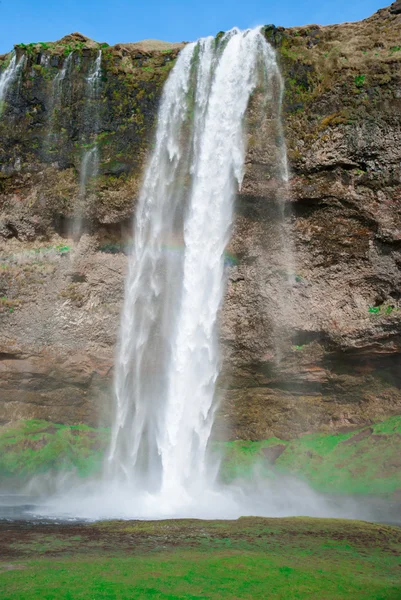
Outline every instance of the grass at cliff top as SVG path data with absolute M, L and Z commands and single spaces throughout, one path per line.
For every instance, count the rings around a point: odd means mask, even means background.
M 221 468 L 221 478 L 228 482 L 238 477 L 251 477 L 255 466 L 268 477 L 274 477 L 276 473 L 296 474 L 306 480 L 314 489 L 324 492 L 343 494 L 364 494 L 388 496 L 401 489 L 401 416 L 396 416 L 371 426 L 347 433 L 306 435 L 291 441 L 285 441 L 274 438 L 260 442 L 238 441 L 215 444 L 215 448 L 222 450 L 224 457 Z M 98 472 L 101 467 L 103 455 L 108 443 L 109 433 L 108 429 L 93 429 L 85 425 L 71 426 L 58 425 L 42 421 L 26 421 L 0 428 L 0 484 L 8 479 L 25 478 L 44 472 L 57 472 L 74 470 L 82 477 Z M 277 451 L 281 453 L 271 466 L 273 456 Z
M 127 600 L 147 598 L 169 600 L 177 599 L 248 600 L 300 599 L 337 600 L 345 598 L 369 600 L 395 600 L 401 598 L 401 529 L 355 521 L 325 520 L 299 518 L 279 519 L 242 518 L 236 521 L 202 521 L 192 520 L 145 522 L 111 522 L 87 525 L 42 525 L 26 528 L 0 522 L 0 595 L 3 600 L 81 600 L 92 599 Z

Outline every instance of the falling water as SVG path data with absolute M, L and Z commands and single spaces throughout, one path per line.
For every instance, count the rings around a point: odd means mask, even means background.
M 99 50 L 94 64 L 87 78 L 87 81 L 89 93 L 89 97 L 95 99 L 97 96 L 99 88 L 99 84 L 101 75 L 101 70 L 102 52 L 103 51 Z
M 85 120 L 90 121 L 92 132 L 94 138 L 91 144 L 86 145 L 91 146 L 84 149 L 81 163 L 80 180 L 80 194 L 83 199 L 85 196 L 87 183 L 89 178 L 93 177 L 97 174 L 99 157 L 98 156 L 98 148 L 96 136 L 99 129 L 99 119 L 98 104 L 101 75 L 101 68 L 102 52 L 100 50 L 86 80 L 86 97 Z
M 86 192 L 86 188 L 88 179 L 96 174 L 98 167 L 98 149 L 96 145 L 94 145 L 90 148 L 85 150 L 83 154 L 81 162 L 80 179 L 80 196 L 85 199 Z
M 46 69 L 49 65 L 50 61 L 50 55 L 44 54 L 43 53 L 40 59 L 40 62 L 41 66 L 45 67 Z
M 210 37 L 184 47 L 165 86 L 158 118 L 155 148 L 146 173 L 137 211 L 135 230 L 135 251 L 129 266 L 121 329 L 121 340 L 115 375 L 116 410 L 108 466 L 108 476 L 139 489 L 157 492 L 164 498 L 178 502 L 187 496 L 193 497 L 211 483 L 206 456 L 215 407 L 215 385 L 219 370 L 216 324 L 224 287 L 224 250 L 229 238 L 235 195 L 242 183 L 245 153 L 244 116 L 251 94 L 259 85 L 267 96 L 272 94 L 273 79 L 280 77 L 273 51 L 258 30 L 240 31 L 234 28 L 218 42 Z
M 88 182 L 97 175 L 99 164 L 99 155 L 97 139 L 97 135 L 99 131 L 99 103 L 101 72 L 101 64 L 102 54 L 100 49 L 86 79 L 85 94 L 85 101 L 83 115 L 83 120 L 81 138 L 84 143 L 81 157 L 80 172 L 80 182 L 79 196 L 75 203 L 71 234 L 74 239 L 79 240 L 82 233 L 83 216 L 87 208 L 87 192 Z
M 9 64 L 5 70 L 0 74 L 0 117 L 4 109 L 4 104 L 8 93 L 13 83 L 21 72 L 26 60 L 24 54 L 18 62 L 17 57 L 15 53 L 14 53 Z
M 56 103 L 61 104 L 60 98 L 62 94 L 63 90 L 63 84 L 67 74 L 69 70 L 73 55 L 72 51 L 67 57 L 64 62 L 62 69 L 58 72 L 53 81 L 52 86 L 53 97 L 54 97 Z
M 48 131 L 46 142 L 47 151 L 51 153 L 54 151 L 54 147 L 58 140 L 58 134 L 54 131 L 58 114 L 62 108 L 64 93 L 65 95 L 64 83 L 72 61 L 73 53 L 71 52 L 64 61 L 62 68 L 55 76 L 52 83 L 52 89 L 50 97 L 50 105 L 48 109 L 49 118 Z

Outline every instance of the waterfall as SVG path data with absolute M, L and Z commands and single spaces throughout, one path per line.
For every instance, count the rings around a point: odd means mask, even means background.
M 107 463 L 107 477 L 113 481 L 130 485 L 132 489 L 156 494 L 171 504 L 183 502 L 185 498 L 194 498 L 214 482 L 207 465 L 207 450 L 215 409 L 215 385 L 219 370 L 219 356 L 217 340 L 217 320 L 224 289 L 224 250 L 229 239 L 234 199 L 243 179 L 246 144 L 244 117 L 251 94 L 258 87 L 270 98 L 274 80 L 280 79 L 274 52 L 258 29 L 243 31 L 234 28 L 219 40 L 210 37 L 187 45 L 181 52 L 165 85 L 159 111 L 155 145 L 145 176 L 139 200 L 134 231 L 135 248 L 129 264 L 115 377 L 116 402 L 111 445 Z
M 81 162 L 80 179 L 80 194 L 83 199 L 85 196 L 87 183 L 89 178 L 93 177 L 97 174 L 98 166 L 98 149 L 96 136 L 99 129 L 99 117 L 97 101 L 99 100 L 99 91 L 101 75 L 101 68 L 102 52 L 100 49 L 93 66 L 89 73 L 86 82 L 86 94 L 85 121 L 90 122 L 92 133 L 95 136 L 93 140 L 84 151 Z
M 268 198 L 283 218 L 283 208 L 288 178 L 286 151 L 281 121 L 282 81 L 273 51 L 259 29 L 242 31 L 234 29 L 218 39 L 206 38 L 184 46 L 166 82 L 159 107 L 155 141 L 138 201 L 134 231 L 134 248 L 129 260 L 115 372 L 115 400 L 111 442 L 102 477 L 80 482 L 73 473 L 63 475 L 56 483 L 58 492 L 39 509 L 37 514 L 86 518 L 154 518 L 185 517 L 231 519 L 244 515 L 281 516 L 297 515 L 332 516 L 349 515 L 354 510 L 327 502 L 304 483 L 291 478 L 255 470 L 253 478 L 224 484 L 217 480 L 215 466 L 209 460 L 208 449 L 216 406 L 216 382 L 219 372 L 218 315 L 224 292 L 224 251 L 230 235 L 235 197 L 243 181 L 247 138 L 246 124 L 257 130 L 267 152 L 266 178 L 274 179 L 274 190 Z M 278 234 L 279 254 L 289 249 L 283 228 Z M 254 113 L 259 111 L 263 115 L 258 128 Z M 275 228 L 280 219 L 273 219 Z
M 86 194 L 86 188 L 88 179 L 96 174 L 98 166 L 98 149 L 96 145 L 94 145 L 90 148 L 85 150 L 82 157 L 81 161 L 80 180 L 80 194 L 81 198 L 85 198 Z
M 79 197 L 75 203 L 73 220 L 71 233 L 74 239 L 79 239 L 82 232 L 82 228 L 83 216 L 87 207 L 86 199 L 88 182 L 97 175 L 99 163 L 99 156 L 97 140 L 97 136 L 99 129 L 99 103 L 102 53 L 100 49 L 86 79 L 85 94 L 85 101 L 83 115 L 83 120 L 81 138 L 84 141 L 80 167 L 80 184 Z
M 4 104 L 10 88 L 17 77 L 22 71 L 22 69 L 25 64 L 26 59 L 23 55 L 19 61 L 17 61 L 17 57 L 14 52 L 9 64 L 6 68 L 0 75 L 0 118 L 4 109 Z
M 89 93 L 89 97 L 93 98 L 97 97 L 100 78 L 101 76 L 101 68 L 102 52 L 103 51 L 99 50 L 94 64 L 87 78 L 87 81 Z
M 73 53 L 71 52 L 64 61 L 62 68 L 55 76 L 52 83 L 52 89 L 50 97 L 50 105 L 48 108 L 49 119 L 47 136 L 46 141 L 46 147 L 48 152 L 50 153 L 54 152 L 54 147 L 58 140 L 58 134 L 54 132 L 55 127 L 58 114 L 61 111 L 64 93 L 64 81 L 70 68 L 72 61 Z

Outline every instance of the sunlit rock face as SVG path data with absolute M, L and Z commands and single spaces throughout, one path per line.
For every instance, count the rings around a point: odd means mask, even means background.
M 400 300 L 401 197 L 400 186 L 401 142 L 401 52 L 399 48 L 401 17 L 394 4 L 362 22 L 328 27 L 264 28 L 264 35 L 274 45 L 285 82 L 282 116 L 289 156 L 289 185 L 285 196 L 285 226 L 277 228 L 282 216 L 277 203 L 278 186 L 269 149 L 264 142 L 273 124 L 262 117 L 256 91 L 247 112 L 248 148 L 244 180 L 236 204 L 232 239 L 226 251 L 226 291 L 220 319 L 220 338 L 223 360 L 219 386 L 221 402 L 215 425 L 216 437 L 260 439 L 275 435 L 287 438 L 305 431 L 347 428 L 400 412 L 401 305 Z M 75 33 L 58 43 L 16 48 L 16 61 L 25 56 L 25 64 L 2 100 L 0 163 L 0 384 L 1 422 L 33 417 L 68 423 L 108 421 L 108 408 L 127 257 L 131 243 L 131 222 L 147 156 L 152 145 L 155 121 L 162 87 L 182 45 L 147 42 L 106 47 Z M 102 50 L 99 100 L 96 121 L 87 117 L 87 81 Z M 84 198 L 81 192 L 82 158 L 97 144 L 98 176 L 86 178 Z M 290 269 L 293 282 L 291 297 L 283 295 L 283 282 Z M 54 79 L 61 74 L 70 56 L 61 86 L 54 86 Z M 13 58 L 3 57 L 2 74 Z M 179 247 L 183 240 L 171 240 L 172 249 Z M 78 213 L 82 225 L 73 228 Z

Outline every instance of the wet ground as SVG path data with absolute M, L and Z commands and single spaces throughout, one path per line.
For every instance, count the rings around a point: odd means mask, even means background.
M 50 520 L 34 518 L 17 519 L 15 514 L 0 520 L 0 597 L 9 600 L 102 600 L 132 600 L 136 598 L 173 599 L 246 600 L 296 598 L 334 600 L 349 598 L 356 600 L 398 600 L 401 596 L 401 528 L 388 525 L 336 519 L 290 518 L 283 519 L 247 517 L 232 521 L 209 521 L 192 519 L 153 521 L 119 521 L 89 522 Z M 30 504 L 20 504 L 20 510 L 29 512 Z
M 364 546 L 390 550 L 394 544 L 401 544 L 401 530 L 397 527 L 345 520 L 304 518 L 272 519 L 253 517 L 247 517 L 232 521 L 208 521 L 193 519 L 154 521 L 106 521 L 94 523 L 75 520 L 68 521 L 37 519 L 26 520 L 4 519 L 0 521 L 0 560 L 14 560 L 43 557 L 50 558 L 93 553 L 121 554 L 141 554 L 149 552 L 171 550 L 175 548 L 196 548 L 217 547 L 230 541 L 230 546 L 247 547 L 263 547 L 272 543 L 295 543 L 310 538 L 328 538 L 337 542 L 345 541 Z

